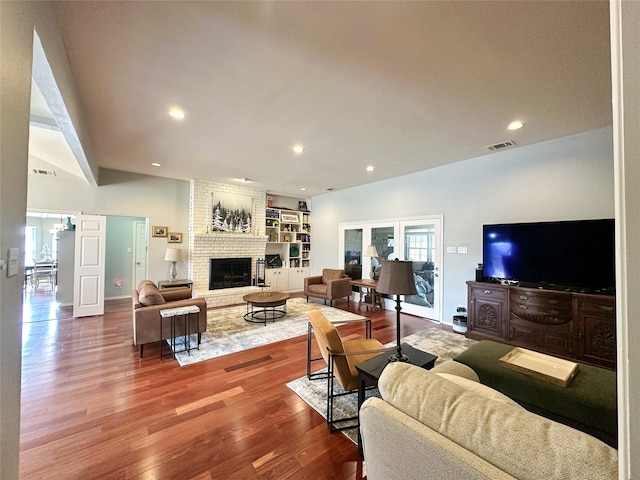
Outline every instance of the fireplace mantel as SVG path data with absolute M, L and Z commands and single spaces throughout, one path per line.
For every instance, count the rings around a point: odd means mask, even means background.
M 263 241 L 265 244 L 268 240 L 268 235 L 260 235 L 244 233 L 217 232 L 211 233 L 206 233 L 194 234 L 194 239 L 210 239 L 218 237 L 226 239 L 235 238 L 249 240 Z

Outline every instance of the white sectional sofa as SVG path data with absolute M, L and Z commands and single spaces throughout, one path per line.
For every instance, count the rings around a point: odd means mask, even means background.
M 378 384 L 382 398 L 369 398 L 360 410 L 360 425 L 368 480 L 422 480 L 505 479 L 536 480 L 541 479 L 590 480 L 617 479 L 618 451 L 587 434 L 529 412 L 504 395 L 479 383 L 472 369 L 456 362 L 446 362 L 430 371 L 403 363 L 390 364 L 384 371 Z

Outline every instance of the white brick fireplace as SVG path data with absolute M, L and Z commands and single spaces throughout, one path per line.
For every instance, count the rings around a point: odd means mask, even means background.
M 242 296 L 259 289 L 255 287 L 243 287 L 218 290 L 209 290 L 209 258 L 233 258 L 252 257 L 252 272 L 255 277 L 255 266 L 257 258 L 264 258 L 267 240 L 265 225 L 266 193 L 263 191 L 244 186 L 231 185 L 199 180 L 191 180 L 190 187 L 189 250 L 189 259 L 188 266 L 189 276 L 194 282 L 193 288 L 196 296 L 205 297 L 209 307 L 242 303 Z M 252 233 L 211 233 L 212 192 L 250 196 L 252 200 L 251 216 Z

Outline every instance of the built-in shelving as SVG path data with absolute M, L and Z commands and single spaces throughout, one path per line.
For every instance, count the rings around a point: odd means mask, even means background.
M 267 247 L 267 253 L 272 254 L 280 254 L 284 265 L 293 268 L 310 266 L 311 254 L 311 226 L 309 213 L 291 210 L 271 208 L 267 208 L 266 213 L 266 234 L 268 238 Z

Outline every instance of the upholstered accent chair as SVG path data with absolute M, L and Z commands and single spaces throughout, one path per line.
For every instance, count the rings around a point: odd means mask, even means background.
M 327 424 L 331 432 L 356 427 L 352 421 L 357 419 L 357 416 L 339 419 L 333 419 L 333 401 L 335 397 L 358 392 L 358 373 L 355 367 L 356 364 L 385 352 L 384 346 L 377 340 L 368 338 L 363 339 L 343 341 L 334 325 L 317 309 L 308 314 L 319 349 L 328 367 L 327 384 Z M 345 391 L 336 394 L 334 386 L 334 378 Z M 344 425 L 348 421 L 352 424 Z
M 323 269 L 322 275 L 309 277 L 304 278 L 304 293 L 308 301 L 310 297 L 323 298 L 325 304 L 328 299 L 332 307 L 334 300 L 340 298 L 347 297 L 348 304 L 349 303 L 352 290 L 350 282 L 351 278 L 345 275 L 344 269 Z
M 160 310 L 190 306 L 197 306 L 200 310 L 198 314 L 190 318 L 190 331 L 198 336 L 198 344 L 200 344 L 202 334 L 207 328 L 207 306 L 206 301 L 203 297 L 192 298 L 192 290 L 188 287 L 169 288 L 158 290 L 156 284 L 149 280 L 143 280 L 132 292 L 133 316 L 133 344 L 139 346 L 139 355 L 143 357 L 144 345 L 148 343 L 159 342 L 171 337 L 170 322 L 161 322 Z M 184 325 L 179 322 L 176 326 L 176 336 L 184 336 Z

